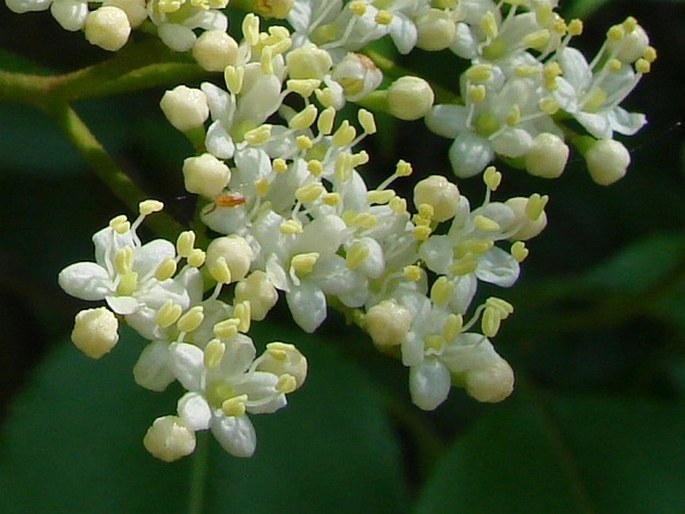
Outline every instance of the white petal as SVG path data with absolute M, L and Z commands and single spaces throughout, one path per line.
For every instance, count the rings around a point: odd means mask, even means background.
M 492 140 L 493 150 L 499 154 L 514 158 L 525 155 L 529 150 L 532 145 L 533 140 L 529 133 L 522 129 L 515 128 L 506 130 Z
M 91 301 L 101 300 L 114 291 L 113 285 L 108 273 L 105 269 L 96 263 L 88 262 L 81 262 L 70 265 L 59 273 L 58 280 L 59 285 L 66 293 L 79 299 Z
M 317 252 L 322 256 L 336 253 L 343 241 L 347 227 L 345 223 L 339 216 L 333 215 L 327 215 L 313 221 L 305 226 L 303 233 L 299 235 L 291 250 L 295 253 Z
M 200 394 L 193 392 L 189 392 L 180 398 L 177 405 L 178 416 L 181 417 L 188 427 L 195 431 L 204 430 L 208 429 L 210 425 L 211 415 L 211 410 L 205 398 Z
M 413 21 L 406 17 L 401 15 L 395 15 L 392 20 L 389 29 L 389 33 L 395 45 L 401 54 L 407 54 L 415 47 L 417 40 L 417 28 Z
M 220 366 L 220 375 L 227 377 L 235 377 L 242 374 L 247 371 L 254 361 L 256 354 L 256 350 L 250 337 L 240 334 L 238 334 L 225 343 L 226 347 Z
M 468 112 L 466 108 L 462 106 L 443 104 L 434 106 L 425 118 L 425 122 L 430 131 L 447 138 L 456 138 L 462 132 L 467 131 L 466 120 Z
M 507 252 L 497 247 L 492 248 L 478 259 L 478 267 L 475 273 L 480 280 L 503 287 L 509 287 L 514 284 L 518 277 L 520 272 L 520 267 L 518 262 Z
M 314 332 L 324 320 L 326 317 L 326 301 L 324 293 L 316 286 L 303 281 L 298 288 L 294 288 L 286 294 L 286 300 L 294 320 L 303 330 L 310 333 Z
M 150 390 L 160 392 L 166 389 L 166 387 L 174 381 L 174 375 L 171 369 L 171 361 L 169 353 L 169 344 L 165 341 L 156 341 L 147 345 L 140 355 L 136 363 L 133 368 L 133 373 L 135 381 L 140 386 Z
M 593 136 L 598 139 L 611 139 L 613 134 L 609 119 L 606 113 L 596 113 L 578 112 L 574 116 L 580 124 Z
M 135 250 L 133 268 L 139 275 L 139 279 L 150 273 L 154 272 L 164 259 L 175 257 L 175 249 L 174 244 L 169 241 L 161 239 L 157 239 L 147 243 Z
M 194 45 L 197 37 L 190 28 L 177 24 L 164 23 L 158 27 L 158 35 L 163 42 L 171 49 L 180 52 L 185 52 L 191 49 Z
M 464 132 L 459 135 L 449 149 L 449 158 L 454 172 L 457 177 L 464 178 L 468 178 L 476 175 L 482 172 L 485 167 L 492 161 L 494 154 L 492 147 L 489 141 L 475 134 L 468 132 Z
M 419 249 L 419 255 L 424 261 L 429 269 L 435 273 L 446 274 L 453 261 L 453 249 L 454 243 L 448 236 L 440 235 L 435 236 L 430 236 L 428 240 L 423 243 Z
M 225 451 L 234 456 L 239 457 L 248 457 L 252 456 L 256 448 L 256 434 L 253 426 L 249 418 L 245 415 L 238 417 L 228 417 L 215 415 L 211 422 L 211 430 L 214 436 Z
M 449 371 L 445 365 L 440 362 L 437 358 L 428 358 L 419 366 L 410 368 L 409 384 L 410 392 L 413 403 L 423 410 L 433 410 L 443 402 L 444 402 L 448 395 L 451 387 L 451 381 Z
M 205 145 L 208 151 L 215 156 L 222 159 L 230 159 L 233 155 L 235 151 L 235 145 L 231 137 L 225 129 L 220 119 L 212 123 L 208 129 L 205 141 Z
M 592 82 L 592 71 L 582 53 L 574 48 L 567 47 L 557 53 L 557 58 L 563 72 L 563 77 L 573 86 L 576 91 L 581 92 Z
M 143 305 L 135 298 L 131 296 L 108 296 L 105 298 L 110 308 L 116 313 L 124 316 L 133 314 Z
M 612 129 L 617 132 L 624 135 L 633 135 L 643 126 L 647 123 L 645 115 L 640 113 L 631 113 L 620 107 L 616 107 L 608 113 L 608 118 Z
M 189 391 L 200 391 L 202 387 L 202 378 L 205 372 L 204 361 L 203 362 L 204 354 L 201 349 L 193 345 L 185 343 L 173 343 L 169 348 L 171 359 L 171 367 L 176 377 L 185 389 Z

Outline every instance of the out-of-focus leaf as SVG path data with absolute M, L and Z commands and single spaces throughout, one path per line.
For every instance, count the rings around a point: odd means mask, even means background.
M 44 67 L 16 54 L 0 48 L 0 70 L 15 72 L 44 75 L 48 75 L 52 72 Z
M 573 18 L 586 18 L 609 2 L 609 0 L 573 0 L 562 5 L 563 11 L 565 15 L 568 19 Z
M 62 346 L 40 366 L 26 391 L 15 402 L 4 431 L 0 456 L 0 511 L 7 514 L 19 513 L 128 512 L 187 512 L 190 458 L 167 466 L 146 454 L 141 442 L 145 431 L 155 417 L 174 412 L 178 390 L 160 395 L 143 390 L 134 384 L 130 370 L 144 342 L 125 329 L 121 341 L 112 353 L 97 363 L 85 358 L 69 345 Z M 258 431 L 257 455 L 247 460 L 230 457 L 213 444 L 208 473 L 207 512 L 352 512 L 356 511 L 403 512 L 406 508 L 398 448 L 381 409 L 366 378 L 321 341 L 310 338 L 302 344 L 297 343 L 310 359 L 310 377 L 302 390 L 292 395 L 290 407 L 269 416 L 252 416 Z M 282 332 L 272 326 L 267 330 Z
M 525 402 L 521 399 L 477 421 L 467 433 L 458 439 L 429 481 L 420 498 L 418 512 L 422 514 L 450 512 L 488 514 L 501 513 L 505 514 L 551 512 L 558 513 L 679 513 L 685 511 L 685 446 L 681 443 L 685 428 L 685 403 L 670 404 L 630 399 L 611 399 L 600 397 L 561 397 L 557 395 L 544 401 Z

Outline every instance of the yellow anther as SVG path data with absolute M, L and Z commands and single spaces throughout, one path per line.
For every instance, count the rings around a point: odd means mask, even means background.
M 126 246 L 121 248 L 117 251 L 115 255 L 114 262 L 115 268 L 118 274 L 123 275 L 131 272 L 133 263 L 133 248 Z
M 426 241 L 429 237 L 432 232 L 431 227 L 423 225 L 425 226 L 416 226 L 413 231 L 413 235 L 416 240 L 421 241 Z
M 353 164 L 352 163 L 352 156 L 348 153 L 340 153 L 336 158 L 334 171 L 336 180 L 340 182 L 344 182 L 350 179 L 352 175 Z
M 130 272 L 120 276 L 120 280 L 116 290 L 117 295 L 122 296 L 129 296 L 133 294 L 138 288 L 138 273 L 134 272 Z
M 319 89 L 315 90 L 315 94 L 318 100 L 323 106 L 327 108 L 331 107 L 336 104 L 337 97 L 334 91 L 327 87 L 323 89 Z
M 467 79 L 473 82 L 484 82 L 491 78 L 493 66 L 490 64 L 476 64 L 467 69 L 465 73 Z
M 367 258 L 369 254 L 369 250 L 367 245 L 358 242 L 354 242 L 350 247 L 347 252 L 346 259 L 346 264 L 347 268 L 351 270 L 355 270 L 364 263 Z
M 336 112 L 333 107 L 328 107 L 319 114 L 317 122 L 317 126 L 319 133 L 323 135 L 331 134 Z
M 291 118 L 289 122 L 289 127 L 298 130 L 303 130 L 309 128 L 313 124 L 316 119 L 318 112 L 317 108 L 312 104 L 310 104 L 301 111 Z
M 572 36 L 580 36 L 583 31 L 583 24 L 582 20 L 578 19 L 574 19 L 569 22 L 568 27 L 568 33 Z
M 196 234 L 191 230 L 180 233 L 177 239 L 176 248 L 178 255 L 184 258 L 187 258 L 193 250 L 196 238 Z
M 271 137 L 272 125 L 268 124 L 264 124 L 245 133 L 244 140 L 247 144 L 252 145 L 259 145 L 264 143 L 268 141 Z
M 422 275 L 421 268 L 416 265 L 407 265 L 403 270 L 403 276 L 408 280 L 412 282 L 417 282 L 421 279 Z
M 291 219 L 284 222 L 279 226 L 279 230 L 281 234 L 286 235 L 290 235 L 299 234 L 303 232 L 303 228 L 301 224 L 295 220 Z
M 528 201 L 525 208 L 525 212 L 528 218 L 532 221 L 537 220 L 541 215 L 549 199 L 547 195 L 542 196 L 536 193 L 529 197 Z
M 255 181 L 255 191 L 258 196 L 263 197 L 267 195 L 269 191 L 270 185 L 266 178 L 262 178 Z
M 379 10 L 375 18 L 376 23 L 380 25 L 388 25 L 393 21 L 394 15 L 390 12 L 386 10 Z
M 276 390 L 284 394 L 289 394 L 297 389 L 297 383 L 296 379 L 292 375 L 285 373 L 279 377 L 276 386 Z
M 454 283 L 446 278 L 445 276 L 440 276 L 434 283 L 430 292 L 430 300 L 436 305 L 441 307 L 446 305 L 451 300 L 454 290 Z
M 514 71 L 517 77 L 524 78 L 528 78 L 537 76 L 540 72 L 540 68 L 535 66 L 529 65 L 519 65 L 515 67 Z
M 412 175 L 413 169 L 410 163 L 400 159 L 397 163 L 395 173 L 398 177 L 404 177 Z
M 248 396 L 244 394 L 225 400 L 222 404 L 221 409 L 224 415 L 228 417 L 239 417 L 244 415 L 246 411 L 246 405 L 245 405 L 248 400 Z
M 417 227 L 420 226 L 425 226 L 429 227 L 432 219 L 424 217 L 418 214 L 412 217 L 412 221 Z
M 468 87 L 468 96 L 470 101 L 474 103 L 480 103 L 484 101 L 487 96 L 487 92 L 485 86 L 480 84 L 478 85 L 472 85 Z
M 180 8 L 185 2 L 185 0 L 159 0 L 157 4 L 157 8 L 158 8 L 160 12 L 167 13 L 172 13 L 180 9 Z
M 217 369 L 218 368 L 225 353 L 226 345 L 218 339 L 211 339 L 204 349 L 203 361 L 205 368 L 209 370 Z
M 367 201 L 371 204 L 385 204 L 391 201 L 396 195 L 395 191 L 391 190 L 384 190 L 380 191 L 376 190 L 372 190 L 367 193 Z
M 358 16 L 362 16 L 366 13 L 367 7 L 366 2 L 360 0 L 356 0 L 349 3 L 348 6 L 352 14 Z
M 317 200 L 320 196 L 326 192 L 324 187 L 321 183 L 317 182 L 313 182 L 299 188 L 295 191 L 295 195 L 296 199 L 302 203 L 311 203 Z
M 230 318 L 217 323 L 213 327 L 213 332 L 216 337 L 222 339 L 228 340 L 237 335 L 238 331 L 238 327 L 240 324 L 240 320 L 236 318 Z
M 303 151 L 305 151 L 311 149 L 313 145 L 313 141 L 310 137 L 303 135 L 301 135 L 296 138 L 296 144 L 299 149 Z
M 164 281 L 170 279 L 176 272 L 177 268 L 177 264 L 175 259 L 170 257 L 163 260 L 159 265 L 155 271 L 154 278 L 159 281 Z
M 496 310 L 488 308 L 486 308 L 482 315 L 481 324 L 481 329 L 484 335 L 491 338 L 497 335 L 501 325 L 501 318 Z
M 545 79 L 552 79 L 562 74 L 561 66 L 556 62 L 552 62 L 545 65 L 543 71 L 543 75 Z
M 625 35 L 625 29 L 620 25 L 613 25 L 607 32 L 607 39 L 611 41 L 620 41 Z
M 283 173 L 287 171 L 288 167 L 287 163 L 284 159 L 280 158 L 275 158 L 272 163 L 272 168 L 275 173 Z
M 523 262 L 527 257 L 530 251 L 526 247 L 524 242 L 520 241 L 517 241 L 512 244 L 510 253 L 518 263 Z
M 488 166 L 485 170 L 483 176 L 483 180 L 487 187 L 492 191 L 496 191 L 500 185 L 502 180 L 502 174 L 493 166 Z
M 125 215 L 120 215 L 111 219 L 109 223 L 109 227 L 119 234 L 127 233 L 130 229 L 130 223 Z
M 520 123 L 521 117 L 521 112 L 520 108 L 518 104 L 514 104 L 506 118 L 506 122 L 509 127 L 516 127 Z
M 462 332 L 463 328 L 463 319 L 462 315 L 458 314 L 450 314 L 443 325 L 443 338 L 448 342 L 453 340 Z
M 551 97 L 545 97 L 540 100 L 538 105 L 540 109 L 544 112 L 549 115 L 553 115 L 559 110 L 560 106 L 557 100 Z
M 388 205 L 393 212 L 398 215 L 404 215 L 407 211 L 407 204 L 406 199 L 396 196 L 389 201 Z
M 336 147 L 344 147 L 349 145 L 355 139 L 356 135 L 356 130 L 353 126 L 352 127 L 346 119 L 343 122 L 333 135 L 332 144 Z
M 342 201 L 342 198 L 340 194 L 335 192 L 333 193 L 327 193 L 323 195 L 322 200 L 323 203 L 329 206 L 335 206 L 339 205 Z
M 139 211 L 140 215 L 145 216 L 152 214 L 152 213 L 161 211 L 165 205 L 161 202 L 156 200 L 149 199 L 139 203 Z
M 626 32 L 626 33 L 630 33 L 634 31 L 638 24 L 638 23 L 635 17 L 629 16 L 624 21 L 622 25 Z
M 450 274 L 457 276 L 461 276 L 470 274 L 476 271 L 477 267 L 477 261 L 472 257 L 463 257 L 463 258 L 456 260 L 452 265 L 449 270 Z
M 231 273 L 226 261 L 225 257 L 221 256 L 216 261 L 214 265 L 209 268 L 209 272 L 212 277 L 217 283 L 224 284 L 229 284 L 231 281 Z
M 241 92 L 243 84 L 245 71 L 243 67 L 239 67 L 237 68 L 231 65 L 230 65 L 225 68 L 224 73 L 224 80 L 226 84 L 228 91 L 234 95 L 237 95 Z
M 242 333 L 246 333 L 249 331 L 251 322 L 251 308 L 250 303 L 247 299 L 243 301 L 238 303 L 234 307 L 233 316 L 239 320 L 239 323 L 237 327 L 238 331 Z
M 303 253 L 295 255 L 291 260 L 291 268 L 295 271 L 297 275 L 301 277 L 308 274 L 312 272 L 314 267 L 320 256 L 319 252 L 310 252 L 308 253 Z
M 440 335 L 430 334 L 423 337 L 424 345 L 424 351 L 431 350 L 438 352 L 442 351 L 446 343 L 445 339 Z
M 362 150 L 356 154 L 352 154 L 351 159 L 351 163 L 353 167 L 356 167 L 368 163 L 370 159 L 369 154 L 364 150 Z
M 553 32 L 560 35 L 564 35 L 568 32 L 568 27 L 564 19 L 555 14 L 555 19 L 551 24 L 551 28 Z
M 653 63 L 657 58 L 657 52 L 655 48 L 651 46 L 648 46 L 645 50 L 643 54 L 643 58 L 650 63 Z
M 552 5 L 548 2 L 539 2 L 535 7 L 535 14 L 538 25 L 542 26 L 546 26 L 552 21 L 553 13 Z
M 191 251 L 191 252 L 187 259 L 187 264 L 193 267 L 198 268 L 202 266 L 205 262 L 206 254 L 202 249 L 196 248 Z
M 259 43 L 260 35 L 260 19 L 255 15 L 249 12 L 245 17 L 242 24 L 242 30 L 243 36 L 245 40 L 250 46 L 254 46 Z
M 651 69 L 651 66 L 650 62 L 645 59 L 641 58 L 635 62 L 635 69 L 637 73 L 646 74 L 644 73 L 649 73 Z
M 177 322 L 177 327 L 180 332 L 191 332 L 197 329 L 200 325 L 204 319 L 203 306 L 195 306 L 190 309 L 182 316 L 181 316 Z
M 269 47 L 271 51 L 274 56 L 282 54 L 288 50 L 292 45 L 292 40 L 288 37 L 281 39 L 274 43 Z
M 418 212 L 419 216 L 423 218 L 428 220 L 430 222 L 434 216 L 434 212 L 435 210 L 433 206 L 425 203 L 418 206 Z
M 458 253 L 462 256 L 470 254 L 477 255 L 483 254 L 492 248 L 494 244 L 493 240 L 485 239 L 470 239 L 461 242 L 458 246 Z
M 622 64 L 620 60 L 619 60 L 615 58 L 609 60 L 606 64 L 606 65 L 610 72 L 615 73 L 616 73 L 620 72 L 622 68 Z
M 318 177 L 323 173 L 324 167 L 322 162 L 316 159 L 313 159 L 307 162 L 307 169 L 313 176 Z
M 524 45 L 528 48 L 539 50 L 544 49 L 547 45 L 550 38 L 550 34 L 549 30 L 545 29 L 540 29 L 529 34 L 524 37 L 522 41 Z
M 155 319 L 156 324 L 162 328 L 166 328 L 176 323 L 182 314 L 182 307 L 171 300 L 167 300 L 159 309 L 156 314 Z
M 489 297 L 485 303 L 486 307 L 495 309 L 499 312 L 503 319 L 504 319 L 514 312 L 514 307 L 508 302 L 500 298 L 494 297 Z
M 280 342 L 271 342 L 266 345 L 266 350 L 269 355 L 275 360 L 283 362 L 287 359 L 288 355 L 295 350 L 294 345 Z
M 374 116 L 371 112 L 365 109 L 360 109 L 358 113 L 358 120 L 362 128 L 366 134 L 373 134 L 377 132 L 377 129 Z
M 352 211 L 345 211 L 342 216 L 343 221 L 345 222 L 348 227 L 359 227 L 367 229 L 373 228 L 377 223 L 377 219 L 374 215 L 367 213 L 359 213 Z
M 304 98 L 309 98 L 314 92 L 321 84 L 321 81 L 316 79 L 291 79 L 286 82 L 286 86 L 288 90 L 294 92 L 298 94 Z
M 487 11 L 481 18 L 479 23 L 480 27 L 483 31 L 487 38 L 491 40 L 495 39 L 498 35 L 498 28 L 497 21 L 494 15 L 493 11 Z
M 495 221 L 482 215 L 477 215 L 474 219 L 474 224 L 477 229 L 484 232 L 497 232 L 501 230 L 500 225 Z

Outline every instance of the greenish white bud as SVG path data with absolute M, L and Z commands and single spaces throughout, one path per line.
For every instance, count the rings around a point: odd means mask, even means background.
M 448 48 L 452 43 L 456 35 L 456 27 L 455 23 L 446 11 L 438 9 L 431 9 L 416 19 L 416 25 L 418 33 L 417 47 L 429 51 L 438 51 Z
M 626 173 L 631 160 L 629 152 L 624 145 L 617 141 L 608 139 L 596 141 L 585 154 L 586 164 L 589 172 L 592 178 L 597 184 L 604 185 L 609 185 L 621 179 Z
M 449 181 L 444 176 L 436 175 L 432 175 L 416 184 L 414 191 L 414 204 L 417 208 L 423 204 L 427 204 L 433 207 L 433 220 L 440 222 L 445 221 L 451 218 L 456 214 L 459 204 L 460 193 L 456 185 Z
M 233 281 L 241 280 L 247 275 L 254 255 L 252 249 L 244 238 L 236 235 L 231 235 L 215 239 L 208 245 L 206 256 L 206 265 L 210 268 L 216 265 L 219 258 L 223 257 L 230 271 L 231 279 Z
M 478 401 L 492 403 L 502 401 L 512 393 L 514 385 L 514 374 L 512 369 L 508 363 L 503 359 L 498 357 L 495 361 L 486 367 L 468 371 L 465 378 L 465 385 L 467 393 Z
M 407 309 L 391 300 L 385 300 L 369 309 L 364 318 L 364 328 L 371 337 L 375 344 L 382 347 L 387 347 L 400 345 L 405 339 L 411 327 L 412 319 L 411 313 Z
M 256 321 L 260 321 L 264 319 L 268 313 L 278 301 L 278 294 L 274 286 L 263 271 L 258 270 L 252 273 L 246 278 L 237 283 L 235 290 L 235 303 L 246 301 L 250 301 L 250 309 L 251 318 Z
M 324 76 L 327 75 L 332 65 L 332 60 L 330 54 L 326 51 L 312 44 L 307 44 L 290 52 L 286 56 L 286 62 L 290 79 L 308 79 L 323 80 Z
M 185 187 L 189 192 L 210 198 L 214 198 L 220 195 L 230 180 L 230 170 L 224 163 L 209 153 L 205 153 L 201 155 L 184 159 L 183 171 Z
M 146 4 L 144 0 L 106 0 L 101 4 L 104 6 L 113 6 L 119 8 L 125 12 L 132 28 L 138 27 L 140 25 L 146 20 L 148 19 L 148 13 L 146 8 Z
M 230 65 L 235 65 L 238 59 L 238 45 L 234 38 L 233 38 L 224 31 L 218 30 L 209 30 L 204 32 L 199 36 L 192 49 L 192 54 L 195 59 L 202 68 L 208 71 L 217 72 L 223 72 L 226 67 Z
M 533 175 L 545 178 L 557 178 L 563 173 L 569 156 L 569 148 L 560 137 L 550 133 L 541 133 L 536 136 L 529 151 L 525 156 L 525 163 L 527 171 Z
M 122 48 L 128 40 L 131 30 L 131 25 L 125 12 L 121 9 L 114 6 L 103 6 L 89 13 L 86 19 L 84 28 L 85 36 L 88 42 L 109 51 L 116 51 Z
M 183 132 L 203 126 L 209 115 L 209 109 L 205 93 L 201 90 L 181 85 L 171 90 L 166 91 L 160 102 L 160 107 L 171 124 L 177 129 Z
M 171 462 L 183 457 L 191 454 L 195 450 L 196 440 L 194 431 L 189 428 L 181 418 L 169 415 L 157 418 L 147 432 L 143 439 L 143 443 L 146 449 L 155 457 L 166 462 Z
M 429 112 L 433 104 L 434 98 L 434 94 L 428 82 L 421 78 L 410 76 L 406 76 L 400 78 L 393 83 L 388 90 L 388 106 L 390 114 L 402 120 L 415 120 L 423 117 Z
M 80 0 L 61 0 L 53 2 L 50 7 L 51 14 L 55 19 L 65 30 L 72 31 L 80 30 L 84 25 L 89 12 L 87 2 Z
M 514 224 L 517 224 L 520 228 L 508 238 L 512 240 L 523 241 L 531 239 L 540 234 L 547 224 L 547 218 L 546 214 L 543 210 L 539 217 L 532 221 L 525 211 L 530 199 L 523 197 L 514 197 L 507 200 L 505 204 L 512 209 L 515 216 Z
M 71 338 L 76 347 L 89 357 L 97 359 L 110 352 L 113 347 L 118 343 L 118 322 L 114 314 L 105 307 L 100 307 L 80 311 L 76 316 Z

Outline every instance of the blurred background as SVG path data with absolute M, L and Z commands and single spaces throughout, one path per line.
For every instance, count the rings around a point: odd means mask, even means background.
M 627 101 L 628 109 L 646 113 L 650 122 L 637 136 L 624 140 L 633 158 L 627 177 L 609 188 L 594 185 L 577 155 L 561 179 L 544 182 L 511 169 L 497 193 L 502 198 L 535 192 L 550 195 L 547 230 L 531 243 L 521 280 L 509 291 L 483 289 L 482 295 L 497 294 L 514 304 L 516 310 L 494 342 L 499 352 L 511 362 L 517 376 L 517 391 L 501 405 L 481 405 L 455 389 L 437 412 L 423 413 L 410 404 L 405 367 L 376 353 L 365 336 L 334 313 L 316 336 L 306 336 L 283 320 L 255 326 L 255 340 L 261 344 L 277 338 L 298 343 L 312 363 L 308 387 L 294 395 L 288 410 L 254 420 L 260 441 L 256 456 L 248 461 L 230 458 L 212 445 L 206 477 L 206 512 L 321 512 L 600 513 L 681 513 L 685 511 L 685 182 L 682 116 L 685 111 L 685 2 L 573 0 L 560 5 L 566 18 L 582 16 L 586 32 L 573 42 L 590 57 L 600 46 L 607 28 L 633 14 L 643 25 L 660 57 Z M 129 369 L 145 343 L 127 331 L 113 353 L 100 361 L 87 360 L 67 342 L 74 314 L 85 306 L 60 292 L 56 273 L 72 262 L 92 259 L 92 234 L 125 209 L 94 176 L 60 132 L 45 115 L 22 105 L 0 104 L 0 512 L 187 512 L 190 477 L 198 475 L 190 459 L 166 466 L 146 455 L 140 440 L 154 417 L 173 412 L 178 389 L 158 396 L 134 385 Z M 121 166 L 150 196 L 164 200 L 168 211 L 183 222 L 193 213 L 193 199 L 184 195 L 180 167 L 193 148 L 165 120 L 157 105 L 163 89 L 78 103 L 74 107 Z M 0 69 L 43 73 L 73 70 L 108 57 L 76 35 L 61 30 L 48 13 L 17 15 L 0 6 Z M 373 174 L 382 175 L 400 158 L 413 162 L 415 171 L 447 173 L 447 140 L 428 134 L 421 122 L 398 124 L 385 119 L 384 132 L 373 145 Z M 459 71 L 445 70 L 443 56 L 418 51 L 401 64 L 454 89 Z M 460 190 L 475 201 L 483 195 L 480 180 L 460 182 Z

